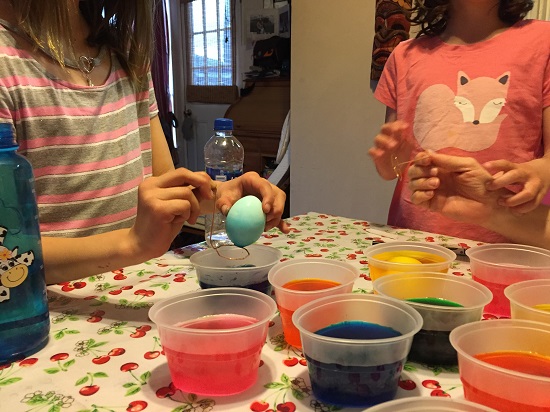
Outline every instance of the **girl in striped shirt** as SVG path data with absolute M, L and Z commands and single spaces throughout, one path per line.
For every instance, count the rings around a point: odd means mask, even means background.
M 99 0 L 0 0 L 0 122 L 12 123 L 21 153 L 30 161 L 34 169 L 46 274 L 49 283 L 87 276 L 142 262 L 165 253 L 186 220 L 193 224 L 199 215 L 210 211 L 214 206 L 211 180 L 206 174 L 180 168 L 175 170 L 160 123 L 150 72 L 152 45 L 152 1 L 118 2 Z M 277 226 L 286 231 L 286 226 L 281 220 L 285 199 L 284 193 L 256 174 L 250 173 L 239 179 L 219 185 L 217 206 L 225 211 L 244 194 L 256 194 L 263 199 L 264 211 L 268 213 L 267 229 Z

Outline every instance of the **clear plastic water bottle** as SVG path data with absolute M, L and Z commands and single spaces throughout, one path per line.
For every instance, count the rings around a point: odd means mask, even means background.
M 38 212 L 35 195 L 33 170 L 29 162 L 22 156 L 16 153 L 18 146 L 14 138 L 10 124 L 0 122 L 0 364 L 21 359 L 37 351 L 47 343 L 50 326 L 46 292 L 46 286 L 38 218 Z
M 233 119 L 219 118 L 214 121 L 214 135 L 209 139 L 204 148 L 204 152 L 206 172 L 213 180 L 222 182 L 233 179 L 243 174 L 244 150 L 243 146 L 233 135 Z M 225 218 L 221 212 L 214 213 L 214 222 L 212 222 L 212 215 L 208 213 L 205 217 L 205 236 L 208 246 L 213 247 L 217 247 L 226 244 L 232 244 L 227 235 L 225 229 Z M 212 231 L 212 238 L 209 237 Z

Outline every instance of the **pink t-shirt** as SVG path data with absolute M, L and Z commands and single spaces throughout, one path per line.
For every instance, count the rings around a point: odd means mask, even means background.
M 505 159 L 515 162 L 525 162 L 543 155 L 542 128 L 542 109 L 550 105 L 550 22 L 524 20 L 489 40 L 471 45 L 452 45 L 444 43 L 437 37 L 424 37 L 401 42 L 391 54 L 375 92 L 375 97 L 387 106 L 396 110 L 398 119 L 403 119 L 411 125 L 409 136 L 404 136 L 415 144 L 412 157 L 419 151 L 429 149 L 441 153 L 472 157 L 482 163 L 490 160 Z M 506 241 L 502 236 L 478 226 L 457 222 L 410 203 L 410 193 L 405 180 L 397 183 L 388 218 L 388 224 L 488 242 Z

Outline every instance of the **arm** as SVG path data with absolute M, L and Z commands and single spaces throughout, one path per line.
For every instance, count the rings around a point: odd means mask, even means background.
M 430 153 L 428 158 L 425 153 L 419 153 L 416 158 L 416 162 L 409 169 L 408 174 L 410 179 L 409 186 L 412 192 L 411 201 L 415 204 L 425 207 L 457 220 L 476 224 L 501 234 L 514 242 L 533 245 L 550 249 L 550 209 L 542 204 L 529 213 L 520 215 L 510 208 L 501 206 L 498 200 L 510 194 L 504 189 L 493 191 L 486 190 L 493 180 L 491 174 L 472 158 L 466 158 Z
M 153 156 L 152 160 L 153 174 L 155 176 L 159 176 L 167 171 L 174 170 L 174 166 L 168 145 L 158 116 L 156 116 L 151 119 L 150 124 L 151 131 L 152 149 Z
M 398 162 L 407 161 L 410 155 L 411 147 L 403 140 L 403 134 L 408 127 L 405 122 L 397 120 L 397 115 L 395 110 L 387 107 L 386 112 L 385 124 L 383 124 L 379 133 L 375 138 L 373 147 L 370 148 L 368 152 L 372 159 L 380 176 L 386 180 L 394 180 L 397 176 L 392 163 L 393 156 L 397 157 Z
M 47 283 L 56 283 L 76 278 L 84 277 L 139 263 L 161 255 L 166 252 L 185 221 L 195 222 L 201 212 L 198 198 L 212 199 L 211 180 L 204 172 L 194 173 L 182 167 L 159 176 L 145 179 L 140 185 L 138 191 L 138 203 L 136 220 L 131 228 L 80 238 L 61 238 L 43 237 L 42 242 Z
M 535 209 L 540 203 L 550 188 L 550 107 L 546 107 L 543 111 L 543 122 L 542 126 L 544 154 L 543 157 L 523 163 L 514 163 L 504 160 L 488 162 L 483 165 L 492 173 L 502 172 L 488 188 L 492 190 L 497 190 L 509 186 L 514 186 L 518 187 L 517 193 L 506 198 L 501 199 L 501 204 L 512 208 L 519 213 L 525 213 Z
M 233 203 L 245 195 L 256 195 L 262 199 L 263 209 L 267 216 L 265 230 L 277 227 L 284 233 L 289 233 L 289 226 L 281 219 L 286 198 L 285 193 L 254 172 L 249 172 L 238 178 L 227 182 L 219 183 L 212 182 L 209 176 L 203 172 L 192 172 L 182 167 L 159 176 L 145 179 L 139 187 L 137 216 L 134 225 L 130 228 L 82 238 L 60 238 L 44 237 L 42 241 L 47 283 L 57 283 L 71 279 L 85 277 L 136 264 L 161 255 L 166 252 L 185 221 L 195 223 L 199 215 L 211 212 L 214 204 L 213 187 L 217 184 L 217 197 L 216 206 L 226 214 Z

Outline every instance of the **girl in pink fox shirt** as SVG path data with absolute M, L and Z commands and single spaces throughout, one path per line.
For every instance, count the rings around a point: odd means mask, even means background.
M 539 204 L 550 187 L 550 22 L 523 19 L 533 5 L 532 0 L 415 0 L 410 20 L 421 27 L 417 38 L 401 42 L 390 55 L 374 96 L 387 106 L 386 121 L 369 152 L 381 177 L 388 180 L 407 175 L 403 169 L 417 153 L 427 150 L 453 155 L 473 157 L 495 176 L 488 189 L 513 188 L 513 194 L 500 200 L 501 205 L 510 207 L 514 213 L 525 213 L 532 210 Z M 419 207 L 410 202 L 410 191 L 405 183 L 399 179 L 391 202 L 388 224 L 488 242 L 507 241 L 505 237 L 480 226 L 457 222 L 449 218 Z

